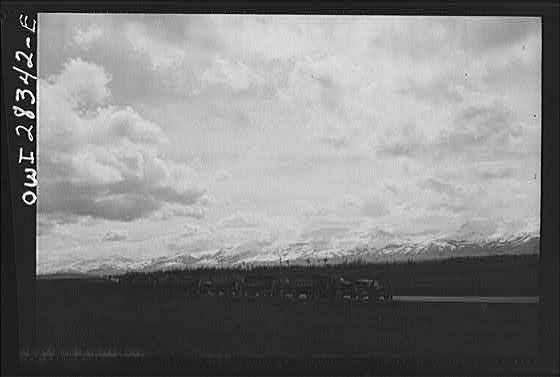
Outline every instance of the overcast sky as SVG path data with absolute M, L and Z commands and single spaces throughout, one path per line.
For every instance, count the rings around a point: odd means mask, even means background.
M 356 235 L 384 230 L 398 235 L 421 234 L 434 237 L 469 230 L 490 234 L 538 230 L 540 211 L 541 59 L 541 26 L 538 18 L 480 18 L 336 16 L 126 15 L 40 14 L 39 23 L 39 114 L 38 133 L 39 165 L 38 264 L 55 264 L 72 258 L 114 255 L 147 258 L 186 252 L 195 254 L 217 247 L 237 245 L 264 245 L 311 240 L 351 240 Z

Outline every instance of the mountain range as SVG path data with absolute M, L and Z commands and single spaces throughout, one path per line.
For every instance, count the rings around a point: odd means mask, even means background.
M 174 255 L 146 260 L 137 260 L 127 257 L 118 256 L 92 259 L 75 260 L 65 266 L 49 267 L 44 265 L 40 274 L 72 274 L 105 275 L 121 274 L 130 271 L 149 271 L 196 268 L 203 267 L 240 267 L 260 265 L 307 265 L 348 263 L 357 261 L 378 263 L 416 261 L 462 257 L 476 257 L 498 255 L 515 255 L 538 254 L 540 239 L 538 232 L 523 232 L 516 234 L 493 236 L 469 233 L 451 237 L 438 237 L 430 238 L 417 236 L 399 237 L 384 231 L 375 232 L 361 235 L 356 240 L 332 240 L 328 242 L 313 239 L 283 244 L 252 243 L 211 250 L 196 254 L 190 253 L 178 253 Z

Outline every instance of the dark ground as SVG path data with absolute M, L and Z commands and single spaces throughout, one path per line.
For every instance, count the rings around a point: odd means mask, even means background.
M 538 353 L 538 304 L 404 303 L 372 304 L 323 300 L 306 302 L 275 298 L 187 297 L 178 292 L 163 287 L 147 289 L 121 286 L 106 281 L 82 279 L 55 279 L 37 281 L 37 352 L 41 355 L 87 355 L 102 352 L 108 355 L 124 355 L 128 354 L 202 356 L 222 355 L 243 356 L 347 356 L 383 354 L 425 356 L 466 357 L 471 356 L 532 358 Z M 429 295 L 478 294 L 522 296 L 538 295 L 538 258 L 531 260 L 490 261 L 484 264 L 444 263 L 394 266 L 382 268 L 392 280 L 395 295 Z M 345 275 L 364 275 L 370 270 L 379 271 L 380 266 L 346 266 Z

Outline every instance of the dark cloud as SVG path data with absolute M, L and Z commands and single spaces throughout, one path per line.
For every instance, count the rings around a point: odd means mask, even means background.
M 330 77 L 326 75 L 323 75 L 315 73 L 316 74 L 311 74 L 311 78 L 321 87 L 326 90 L 336 90 L 340 89 L 339 85 Z
M 109 231 L 103 236 L 102 241 L 109 242 L 114 242 L 126 240 L 128 236 L 127 236 L 126 232 L 116 231 Z
M 389 191 L 394 194 L 397 194 L 399 192 L 399 188 L 396 185 L 392 184 L 385 184 L 385 188 Z
M 175 70 L 153 70 L 150 58 L 147 54 L 133 51 L 126 41 L 117 39 L 113 42 L 104 44 L 84 52 L 76 52 L 87 60 L 106 67 L 112 74 L 112 86 L 115 99 L 119 104 L 128 104 L 137 101 L 161 101 L 162 104 L 171 99 L 178 97 L 184 98 L 193 92 L 197 87 L 197 75 L 201 74 L 191 66 L 183 66 L 181 78 L 177 77 Z
M 407 157 L 429 162 L 455 157 L 462 158 L 472 158 L 478 160 L 518 159 L 526 157 L 526 152 L 515 147 L 515 143 L 520 140 L 524 132 L 519 125 L 514 122 L 514 117 L 510 109 L 499 103 L 483 105 L 474 105 L 463 108 L 455 117 L 454 122 L 432 139 L 428 140 L 415 133 L 401 132 L 398 138 L 388 140 L 377 146 L 376 153 L 382 157 Z
M 185 232 L 184 232 L 179 236 L 182 238 L 189 238 L 199 233 L 199 229 L 195 227 L 189 226 L 187 226 Z
M 205 192 L 204 190 L 195 189 L 191 189 L 183 191 L 177 191 L 175 188 L 167 186 L 168 187 L 155 187 L 149 191 L 153 196 L 157 198 L 161 201 L 169 203 L 173 203 L 185 205 L 191 205 L 197 203 L 201 199 Z
M 377 48 L 382 48 L 396 56 L 407 56 L 414 59 L 432 59 L 436 56 L 449 56 L 458 51 L 466 51 L 478 55 L 488 53 L 511 46 L 539 33 L 541 29 L 540 18 L 531 18 L 479 17 L 475 18 L 451 17 L 431 17 L 427 18 L 420 17 L 411 19 L 404 23 L 395 23 L 386 31 L 391 34 L 390 38 L 383 36 L 376 36 L 371 39 L 371 45 Z
M 456 117 L 456 122 L 450 130 L 446 130 L 441 136 L 435 146 L 437 149 L 452 153 L 470 152 L 470 156 L 478 153 L 478 157 L 484 158 L 491 155 L 493 159 L 498 159 L 505 156 L 511 157 L 522 153 L 514 149 L 512 146 L 514 140 L 521 137 L 522 133 L 520 126 L 514 124 L 511 110 L 499 103 L 494 104 L 470 106 L 459 113 Z
M 213 239 L 201 238 L 202 239 L 197 239 L 185 241 L 180 239 L 174 240 L 168 243 L 167 246 L 168 249 L 174 252 L 192 253 L 196 253 L 202 251 L 218 248 L 218 247 L 222 246 L 217 240 Z M 191 257 L 187 255 L 183 256 L 189 261 Z
M 54 229 L 56 225 L 56 222 L 51 219 L 49 219 L 45 216 L 37 216 L 37 236 L 44 236 L 51 233 Z
M 209 64 L 212 53 L 220 43 L 215 34 L 207 18 L 181 15 L 111 15 L 86 15 L 51 14 L 40 17 L 42 31 L 39 35 L 41 47 L 41 77 L 45 78 L 56 73 L 66 60 L 78 57 L 106 68 L 112 75 L 112 85 L 114 100 L 117 104 L 128 104 L 138 101 L 151 101 L 158 100 L 164 103 L 172 98 L 189 96 L 198 86 L 198 80 L 203 70 Z M 176 67 L 170 68 L 154 69 L 149 52 L 136 49 L 134 45 L 135 41 L 128 38 L 136 35 L 127 35 L 127 28 L 131 25 L 139 25 L 140 29 L 136 32 L 146 34 L 135 36 L 149 38 L 155 45 L 161 43 L 172 48 L 183 49 L 188 52 Z M 98 25 L 102 31 L 100 37 L 87 48 L 76 43 L 73 39 L 78 30 L 83 30 Z
M 471 208 L 467 205 L 463 203 L 464 204 L 450 203 L 437 203 L 429 206 L 429 209 L 434 210 L 443 210 L 448 211 L 455 214 L 463 213 Z
M 128 23 L 133 23 L 141 25 L 148 32 L 150 37 L 157 41 L 177 45 L 194 46 L 196 51 L 203 50 L 211 52 L 223 46 L 210 17 L 204 15 L 166 14 L 163 16 L 160 14 L 128 14 L 123 19 L 123 15 L 111 15 L 111 22 L 119 27 L 123 27 Z
M 200 126 L 205 129 L 218 131 L 221 129 L 234 127 L 241 129 L 249 129 L 253 124 L 250 115 L 242 106 L 239 102 L 239 98 L 236 99 L 229 96 L 228 93 L 222 90 L 206 102 L 205 108 L 212 104 L 213 111 L 207 111 L 201 114 L 200 115 Z
M 445 51 L 446 44 L 446 40 L 445 36 L 436 37 L 438 29 L 440 25 L 436 18 L 425 20 L 411 18 L 408 22 L 389 24 L 385 34 L 373 36 L 370 41 L 371 46 L 375 48 L 381 48 L 395 56 L 406 56 L 415 59 L 421 59 L 440 54 Z M 388 33 L 391 37 L 386 37 Z
M 321 138 L 320 140 L 327 145 L 334 148 L 335 149 L 342 149 L 347 147 L 350 145 L 350 141 L 348 136 L 335 136 L 329 135 L 331 136 L 326 136 Z
M 421 158 L 427 153 L 431 152 L 429 147 L 429 143 L 425 138 L 421 129 L 417 123 L 408 122 L 391 129 L 391 134 L 380 143 L 376 148 L 376 152 L 379 156 L 386 157 L 398 157 Z
M 196 17 L 181 15 L 166 14 L 164 18 L 160 15 L 154 14 L 128 14 L 125 19 L 115 19 L 115 21 L 122 25 L 122 24 L 131 22 L 140 24 L 150 31 L 150 35 L 154 38 L 178 43 L 184 40 L 187 35 L 186 32 L 190 23 L 196 21 Z
M 253 228 L 259 226 L 259 222 L 255 219 L 250 216 L 242 214 L 238 214 L 226 218 L 221 221 L 221 225 L 225 228 Z
M 310 241 L 326 241 L 331 239 L 335 237 L 343 236 L 348 233 L 349 229 L 348 227 L 334 226 L 325 226 L 312 229 L 308 230 L 302 233 L 300 236 L 302 239 Z
M 511 118 L 510 112 L 502 107 L 484 105 L 482 106 L 471 106 L 459 113 L 457 117 L 457 123 L 453 130 L 447 136 L 446 141 L 452 149 L 463 146 L 478 146 L 486 143 L 496 136 L 504 132 L 509 130 Z
M 148 216 L 161 207 L 162 203 L 147 195 L 133 192 L 118 194 L 109 194 L 104 187 L 95 187 L 79 186 L 73 185 L 67 182 L 43 182 L 41 189 L 41 196 L 39 208 L 42 213 L 49 215 L 87 216 L 97 218 L 110 220 L 129 221 Z
M 184 252 L 185 248 L 185 247 L 182 243 L 178 242 L 171 242 L 167 244 L 167 249 L 173 252 Z
M 192 218 L 198 220 L 200 220 L 204 218 L 206 214 L 204 207 L 197 205 L 181 205 L 172 208 L 171 213 L 176 216 Z M 196 202 L 203 202 L 205 199 L 201 198 Z
M 128 222 L 151 215 L 166 204 L 175 204 L 192 205 L 203 197 L 204 191 L 190 190 L 183 192 L 175 192 L 172 188 L 160 187 L 153 188 L 123 184 L 123 183 L 105 186 L 99 185 L 77 185 L 67 181 L 50 182 L 46 180 L 41 186 L 40 211 L 47 215 L 51 214 L 62 216 L 62 221 L 73 216 L 87 216 L 100 219 L 124 221 Z M 197 212 L 174 211 L 173 214 L 189 217 L 199 217 L 204 215 Z
M 419 187 L 425 189 L 430 190 L 439 194 L 444 194 L 449 196 L 453 196 L 460 192 L 460 191 L 456 189 L 454 185 L 447 183 L 441 182 L 435 179 L 431 178 L 423 181 L 418 184 Z
M 404 141 L 400 141 L 393 144 L 384 144 L 377 147 L 376 152 L 379 156 L 384 157 L 409 157 L 407 158 L 419 157 L 425 153 L 429 147 L 427 145 L 419 143 L 407 143 Z
M 451 80 L 447 79 L 441 79 L 432 81 L 426 84 L 411 83 L 406 87 L 400 90 L 399 93 L 410 96 L 419 101 L 434 105 L 440 105 L 446 103 L 459 103 L 463 98 Z
M 515 173 L 515 169 L 511 168 L 501 168 L 499 169 L 494 169 L 479 171 L 477 172 L 477 176 L 484 180 L 506 179 L 514 177 Z
M 374 217 L 382 217 L 388 215 L 390 212 L 382 202 L 376 199 L 369 201 L 362 206 L 362 212 L 365 216 Z
M 478 51 L 486 51 L 500 48 L 510 46 L 540 32 L 541 27 L 539 18 L 501 18 L 480 18 L 469 20 L 468 19 L 463 22 L 456 22 L 456 19 L 446 25 L 451 29 L 449 33 L 456 33 L 462 46 L 467 49 Z
M 38 200 L 37 222 L 39 230 L 45 234 L 50 232 L 55 229 L 57 225 L 68 224 L 75 224 L 79 222 L 80 218 L 76 215 L 64 213 L 46 213 L 42 209 L 46 204 Z
M 487 219 L 483 219 L 479 220 L 470 220 L 466 222 L 457 230 L 456 235 L 459 239 L 463 239 L 467 240 L 487 237 L 493 234 L 497 230 L 498 226 L 495 221 Z

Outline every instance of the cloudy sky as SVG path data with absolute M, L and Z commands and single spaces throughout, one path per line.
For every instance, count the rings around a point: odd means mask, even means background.
M 118 255 L 141 259 L 188 252 L 194 255 L 222 246 L 283 244 L 292 241 L 350 239 L 355 235 L 382 230 L 396 234 L 423 234 L 435 237 L 467 229 L 494 234 L 538 229 L 540 210 L 541 60 L 541 26 L 538 18 L 483 18 L 334 16 L 129 15 L 41 14 L 39 20 L 39 99 L 38 146 L 39 162 L 38 265 L 56 264 L 76 257 L 93 258 Z

